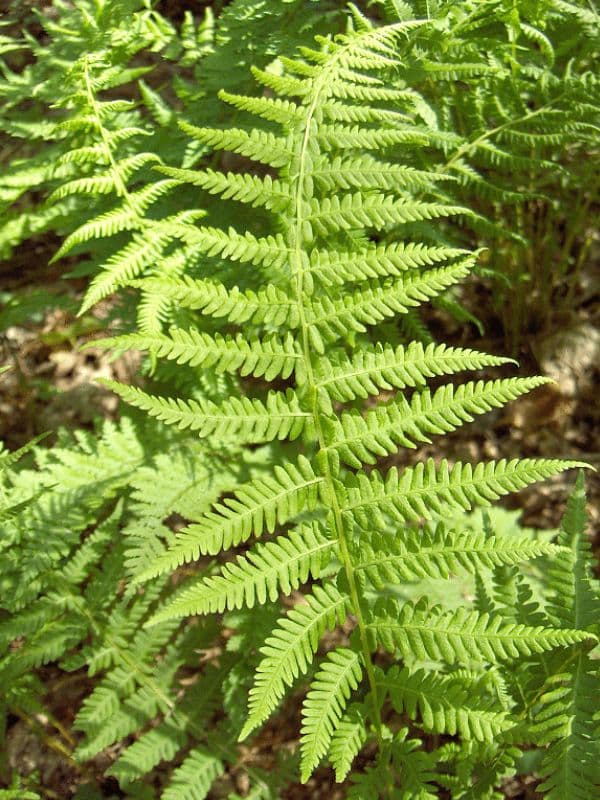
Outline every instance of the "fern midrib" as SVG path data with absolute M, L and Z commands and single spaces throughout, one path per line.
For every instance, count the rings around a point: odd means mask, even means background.
M 313 85 L 313 96 L 304 120 L 304 129 L 298 159 L 298 169 L 296 190 L 293 197 L 293 233 L 289 248 L 291 268 L 297 301 L 306 379 L 312 398 L 312 412 L 319 451 L 325 451 L 326 439 L 321 423 L 318 401 L 318 391 L 313 368 L 310 341 L 304 303 L 303 229 L 304 217 L 302 213 L 306 172 L 306 159 L 312 123 L 317 107 L 330 75 L 342 54 L 351 47 L 352 41 L 340 47 L 328 63 L 327 68 L 322 69 Z M 351 605 L 357 620 L 361 649 L 373 701 L 374 721 L 380 748 L 384 743 L 376 679 L 371 659 L 366 627 L 353 565 L 349 550 L 341 506 L 338 499 L 328 457 L 323 458 L 323 477 L 331 503 L 334 525 L 334 532 L 338 541 L 341 559 L 348 583 Z

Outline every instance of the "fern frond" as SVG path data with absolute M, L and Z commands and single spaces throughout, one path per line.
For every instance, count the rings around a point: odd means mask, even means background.
M 213 149 L 225 150 L 236 153 L 274 168 L 282 167 L 288 163 L 289 157 L 289 151 L 286 145 L 286 140 L 271 133 L 254 129 L 251 133 L 240 129 L 227 129 L 201 128 L 182 121 L 180 125 L 183 131 L 196 140 Z
M 364 281 L 379 277 L 397 277 L 410 270 L 425 266 L 431 266 L 440 261 L 449 260 L 466 255 L 467 251 L 457 248 L 438 246 L 428 246 L 422 243 L 408 242 L 396 243 L 347 252 L 331 251 L 315 249 L 310 254 L 311 264 L 310 268 L 315 277 L 326 286 L 341 285 L 350 281 Z
M 265 544 L 258 544 L 234 562 L 225 564 L 218 575 L 206 577 L 184 590 L 172 600 L 153 618 L 153 622 L 185 616 L 218 612 L 246 606 L 252 608 L 257 602 L 262 605 L 268 600 L 274 602 L 281 594 L 288 595 L 311 577 L 315 579 L 319 578 L 322 568 L 336 548 L 336 541 L 323 533 L 322 526 L 316 523 L 302 525 L 287 534 Z
M 232 199 L 256 207 L 263 206 L 272 211 L 278 213 L 285 212 L 290 202 L 290 198 L 286 190 L 286 186 L 280 181 L 274 180 L 268 175 L 261 177 L 249 174 L 228 172 L 227 174 L 212 170 L 198 171 L 168 167 L 160 167 L 161 172 L 184 184 L 198 186 L 212 194 L 219 194 L 225 199 Z
M 567 469 L 586 466 L 579 462 L 565 461 L 554 459 L 524 459 L 502 460 L 476 464 L 474 468 L 469 464 L 456 463 L 451 469 L 445 459 L 437 467 L 433 459 L 406 469 L 399 475 L 397 468 L 391 468 L 384 479 L 378 472 L 374 471 L 368 477 L 360 472 L 356 477 L 355 484 L 347 489 L 347 498 L 344 514 L 357 522 L 359 526 L 368 528 L 373 525 L 385 529 L 384 513 L 390 514 L 395 519 L 402 521 L 417 521 L 423 518 L 428 519 L 452 509 L 470 510 L 474 505 L 488 505 L 499 497 L 512 491 L 517 491 L 534 482 L 557 474 Z
M 311 685 L 302 710 L 303 721 L 301 732 L 301 781 L 306 782 L 314 769 L 328 749 L 333 735 L 353 690 L 357 688 L 362 676 L 361 654 L 345 648 L 339 648 L 328 653 Z
M 541 788 L 550 800 L 561 798 L 577 800 L 593 796 L 600 786 L 599 751 L 597 733 L 597 720 L 592 711 L 594 703 L 600 692 L 600 675 L 597 662 L 591 658 L 585 642 L 572 650 L 571 658 L 564 660 L 557 672 L 548 678 L 533 723 L 532 732 L 538 742 L 551 744 L 546 753 L 540 770 L 544 778 Z M 584 478 L 580 471 L 575 488 L 569 498 L 558 538 L 559 545 L 566 549 L 564 555 L 552 561 L 549 570 L 549 586 L 552 593 L 547 608 L 551 622 L 564 630 L 574 627 L 591 639 L 598 630 L 598 612 L 600 608 L 600 590 L 591 573 L 592 555 L 590 542 L 586 535 L 587 520 Z
M 217 281 L 197 280 L 184 276 L 178 279 L 146 279 L 142 285 L 148 290 L 160 294 L 183 307 L 198 310 L 209 316 L 228 318 L 232 322 L 239 323 L 251 321 L 257 324 L 274 325 L 286 325 L 293 329 L 298 326 L 299 320 L 297 304 L 283 291 L 271 284 L 255 292 L 247 289 L 244 293 L 236 287 L 230 290 Z
M 320 125 L 318 136 L 319 143 L 323 152 L 343 150 L 362 150 L 366 151 L 373 150 L 378 151 L 400 145 L 408 145 L 413 144 L 422 145 L 426 144 L 428 140 L 426 135 L 415 128 L 407 126 L 405 130 L 398 129 L 384 130 L 366 129 L 360 126 L 352 126 L 340 124 L 334 125 Z
M 253 66 L 251 70 L 253 77 L 260 83 L 267 88 L 275 91 L 277 95 L 292 97 L 304 97 L 310 90 L 310 85 L 309 81 L 295 79 L 287 75 L 279 75 L 273 72 L 268 72 Z M 312 75 L 313 73 L 312 69 L 307 64 L 307 72 Z M 288 62 L 288 64 L 295 64 L 300 62 Z M 304 70 L 301 74 L 307 74 Z
M 306 424 L 312 421 L 309 413 L 302 410 L 295 392 L 290 389 L 283 393 L 270 391 L 264 403 L 260 400 L 243 397 L 226 400 L 219 404 L 203 399 L 187 401 L 151 395 L 138 388 L 103 379 L 102 383 L 128 403 L 147 412 L 151 416 L 172 425 L 176 425 L 181 430 L 188 429 L 203 437 L 217 435 L 222 438 L 253 443 L 270 441 L 274 439 L 295 439 L 301 434 Z
M 161 558 L 157 559 L 152 568 L 138 578 L 139 582 L 174 569 L 184 563 L 198 559 L 200 554 L 215 553 L 248 540 L 253 535 L 258 538 L 264 530 L 273 532 L 277 524 L 282 525 L 303 510 L 314 510 L 318 501 L 318 492 L 323 479 L 314 472 L 308 460 L 300 455 L 296 463 L 289 463 L 284 466 L 274 466 L 273 474 L 249 482 L 239 487 L 232 498 L 228 498 L 215 505 L 213 511 L 204 515 L 198 523 L 192 524 L 180 532 L 172 548 Z
M 166 720 L 157 727 L 146 732 L 130 746 L 114 765 L 110 769 L 108 774 L 113 775 L 123 784 L 129 784 L 147 774 L 161 762 L 172 762 L 177 754 L 186 743 L 187 737 L 181 725 L 174 721 Z
M 381 589 L 387 584 L 401 584 L 406 581 L 416 581 L 424 578 L 447 579 L 459 572 L 476 573 L 485 569 L 505 564 L 509 565 L 544 555 L 554 555 L 559 557 L 562 551 L 555 545 L 521 536 L 490 536 L 483 532 L 464 532 L 448 529 L 440 522 L 433 531 L 404 529 L 401 533 L 395 532 L 374 533 L 362 539 L 356 565 L 357 574 L 364 572 L 375 589 Z
M 452 214 L 465 214 L 467 209 L 456 206 L 447 206 L 437 203 L 427 203 L 414 200 L 400 201 L 392 196 L 373 194 L 365 197 L 359 192 L 350 194 L 328 197 L 312 202 L 310 211 L 307 216 L 307 221 L 321 236 L 325 237 L 332 232 L 368 228 L 380 229 L 388 225 L 395 225 L 433 219 L 439 217 L 446 217 Z
M 155 263 L 160 260 L 161 255 L 166 245 L 171 241 L 173 237 L 166 231 L 158 228 L 142 233 L 136 233 L 125 247 L 109 258 L 105 263 L 102 272 L 93 279 L 89 287 L 81 307 L 80 314 L 84 313 L 101 300 L 119 288 L 132 281 L 142 274 L 148 263 Z
M 311 310 L 310 323 L 320 329 L 328 341 L 333 341 L 349 331 L 365 332 L 367 325 L 374 325 L 386 318 L 405 313 L 411 308 L 420 305 L 423 300 L 433 297 L 459 281 L 467 275 L 472 265 L 472 260 L 404 277 L 392 283 L 381 285 L 375 282 L 337 299 L 325 299 L 313 302 Z
M 205 800 L 215 779 L 224 773 L 225 768 L 221 760 L 214 755 L 209 748 L 195 747 L 188 755 L 181 765 L 174 771 L 172 779 L 162 795 L 162 800 Z
M 549 381 L 544 378 L 510 378 L 486 382 L 482 381 L 463 384 L 456 388 L 451 384 L 440 387 L 432 396 L 428 390 L 414 394 L 409 402 L 404 397 L 375 407 L 364 418 L 357 412 L 344 414 L 332 423 L 328 432 L 329 447 L 336 450 L 343 461 L 353 467 L 360 468 L 364 463 L 375 464 L 378 458 L 396 452 L 398 446 L 416 448 L 415 442 L 430 442 L 429 434 L 441 434 L 451 432 L 466 422 L 473 421 L 473 413 L 482 414 L 501 406 L 521 395 Z
M 217 333 L 213 336 L 193 329 L 170 328 L 168 335 L 159 333 L 133 334 L 93 341 L 93 346 L 119 351 L 132 349 L 148 351 L 159 358 L 164 358 L 192 366 L 213 367 L 219 372 L 234 372 L 239 370 L 242 376 L 253 375 L 270 381 L 278 376 L 287 379 L 295 369 L 300 369 L 302 357 L 294 337 L 290 334 L 284 337 L 270 335 L 260 339 L 250 339 L 240 334 L 234 337 Z
M 218 228 L 204 227 L 198 229 L 188 226 L 180 229 L 179 234 L 184 241 L 210 256 L 219 256 L 243 263 L 250 263 L 267 267 L 272 266 L 282 268 L 288 262 L 288 251 L 280 234 L 270 235 L 259 239 L 249 232 L 239 235 L 233 227 L 225 231 Z
M 407 667 L 401 668 L 395 666 L 379 676 L 377 682 L 379 687 L 388 692 L 394 709 L 401 714 L 406 713 L 410 719 L 417 720 L 417 715 L 424 730 L 437 734 L 460 735 L 463 739 L 492 743 L 513 725 L 507 712 L 493 708 L 488 699 L 480 698 L 458 678 L 427 672 L 422 669 L 411 672 Z
M 431 344 L 424 346 L 419 342 L 412 342 L 407 346 L 390 347 L 390 345 L 378 346 L 372 349 L 358 350 L 351 358 L 341 354 L 335 359 L 326 356 L 320 360 L 315 386 L 325 389 L 334 401 L 344 402 L 379 394 L 381 390 L 401 389 L 424 385 L 429 377 L 445 375 L 465 370 L 477 369 L 509 363 L 511 359 L 488 355 L 474 350 Z
M 244 739 L 270 715 L 283 695 L 286 686 L 290 686 L 297 677 L 307 671 L 319 644 L 321 637 L 326 629 L 332 629 L 345 620 L 348 606 L 348 597 L 340 592 L 333 583 L 329 582 L 313 588 L 313 594 L 306 597 L 306 602 L 295 606 L 281 619 L 261 650 L 264 657 L 258 666 L 254 684 L 249 695 L 249 712 L 248 719 L 240 735 L 240 739 Z
M 343 715 L 337 724 L 331 738 L 328 755 L 336 774 L 336 782 L 344 781 L 351 769 L 353 761 L 367 740 L 367 731 L 364 716 L 359 705 L 351 705 Z
M 539 788 L 549 800 L 561 799 L 580 800 L 594 796 L 600 786 L 600 773 L 599 764 L 600 750 L 597 737 L 597 724 L 593 712 L 600 689 L 600 679 L 597 662 L 580 650 L 575 656 L 567 671 L 555 674 L 547 681 L 546 690 L 540 699 L 542 706 L 535 716 L 532 732 L 539 743 L 551 743 L 544 757 L 540 771 L 544 779 Z
M 553 624 L 562 627 L 576 627 L 580 629 L 595 631 L 599 625 L 600 613 L 600 593 L 597 580 L 592 576 L 591 565 L 593 560 L 591 543 L 586 533 L 588 518 L 586 508 L 586 496 L 583 472 L 580 472 L 574 489 L 568 498 L 567 506 L 556 543 L 565 549 L 563 556 L 552 561 L 548 571 L 550 596 L 546 611 Z
M 296 103 L 277 97 L 252 97 L 234 94 L 220 89 L 219 98 L 238 109 L 270 121 L 286 126 L 291 125 L 294 121 L 303 119 L 303 110 Z
M 400 605 L 394 601 L 389 601 L 387 607 L 382 604 L 379 611 L 375 608 L 373 621 L 369 623 L 368 628 L 373 644 L 379 643 L 391 652 L 400 651 L 405 658 L 415 657 L 421 660 L 440 660 L 450 664 L 459 663 L 467 665 L 473 660 L 493 663 L 506 659 L 527 655 L 594 639 L 592 634 L 572 629 L 549 628 L 542 626 L 534 627 L 506 622 L 501 616 L 494 617 L 460 608 L 456 611 L 444 612 L 438 607 L 428 609 L 425 603 Z

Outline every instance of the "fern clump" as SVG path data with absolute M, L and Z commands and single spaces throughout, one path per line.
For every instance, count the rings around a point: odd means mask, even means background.
M 51 451 L 32 444 L 37 469 L 14 467 L 22 452 L 0 454 L 3 533 L 0 552 L 0 643 L 1 706 L 3 729 L 10 714 L 36 727 L 36 715 L 42 714 L 62 756 L 81 766 L 110 747 L 119 753 L 107 773 L 118 780 L 126 797 L 155 797 L 146 781 L 159 780 L 162 797 L 206 796 L 213 782 L 237 761 L 237 752 L 231 747 L 238 693 L 248 690 L 253 669 L 251 654 L 273 618 L 269 609 L 253 617 L 252 626 L 239 625 L 238 642 L 223 649 L 219 664 L 200 666 L 198 652 L 222 647 L 214 620 L 183 629 L 174 620 L 148 629 L 143 626 L 175 590 L 164 577 L 135 592 L 128 584 L 131 573 L 146 568 L 174 534 L 165 520 L 175 515 L 193 517 L 238 481 L 232 449 L 218 457 L 196 440 L 173 439 L 151 426 L 136 426 L 126 419 L 119 425 L 105 424 L 96 436 L 79 434 L 74 440 L 66 437 Z M 64 683 L 92 685 L 87 697 L 79 693 L 73 727 L 68 732 L 46 705 L 47 686 L 40 671 L 54 663 Z M 250 780 L 258 787 L 277 787 L 288 771 L 282 766 L 281 775 L 267 780 L 260 769 L 249 768 Z M 16 787 L 6 797 L 28 797 L 26 790 Z M 254 469 L 249 460 L 241 471 Z
M 366 469 L 384 457 L 445 432 L 546 382 L 541 378 L 446 384 L 433 393 L 425 386 L 429 378 L 505 363 L 504 359 L 464 349 L 412 343 L 393 346 L 378 340 L 378 324 L 407 313 L 466 278 L 478 255 L 428 238 L 429 221 L 469 212 L 439 200 L 435 172 L 405 167 L 401 160 L 404 148 L 425 148 L 435 136 L 412 117 L 413 96 L 385 81 L 413 45 L 423 21 L 398 22 L 378 29 L 355 11 L 353 29 L 335 39 L 318 39 L 319 49 L 303 48 L 302 59 L 285 59 L 282 74 L 253 70 L 266 92 L 254 98 L 223 93 L 221 98 L 258 118 L 256 128 L 213 129 L 185 126 L 194 139 L 218 150 L 232 151 L 257 164 L 246 174 L 163 170 L 173 178 L 270 211 L 275 225 L 268 235 L 241 227 L 190 226 L 188 241 L 207 258 L 255 267 L 257 287 L 244 290 L 213 277 L 153 279 L 151 290 L 197 313 L 197 325 L 155 336 L 119 337 L 106 344 L 122 349 L 131 346 L 174 360 L 278 382 L 266 393 L 208 403 L 154 396 L 140 389 L 112 384 L 124 399 L 154 416 L 205 436 L 231 436 L 248 445 L 286 440 L 271 471 L 242 484 L 180 532 L 172 543 L 133 579 L 136 585 L 171 573 L 182 565 L 244 545 L 244 553 L 183 585 L 150 621 L 161 626 L 183 617 L 256 606 L 306 586 L 306 596 L 276 622 L 264 645 L 240 738 L 245 739 L 269 717 L 297 677 L 312 671 L 324 632 L 352 619 L 354 629 L 347 644 L 323 655 L 303 706 L 300 753 L 303 782 L 327 754 L 341 781 L 365 742 L 376 741 L 379 753 L 357 797 L 391 796 L 395 788 L 431 797 L 431 780 L 450 784 L 467 762 L 482 765 L 490 791 L 517 756 L 510 744 L 519 724 L 486 675 L 507 662 L 593 643 L 596 634 L 577 625 L 510 619 L 493 609 L 443 609 L 424 598 L 415 603 L 394 597 L 394 584 L 423 576 L 508 568 L 528 558 L 560 556 L 562 547 L 521 537 L 467 536 L 442 518 L 479 506 L 578 464 L 554 459 L 529 459 L 470 464 L 427 461 L 401 469 Z M 426 731 L 460 736 L 455 748 L 445 745 L 426 759 L 406 728 L 388 724 L 390 709 L 406 714 Z M 374 655 L 385 650 L 387 667 L 376 666 Z M 421 536 L 416 526 L 431 519 L 431 532 Z M 382 388 L 397 392 L 390 401 L 377 398 Z M 384 245 L 372 240 L 386 232 Z
M 586 231 L 589 211 L 598 201 L 597 183 L 587 168 L 588 153 L 594 151 L 600 110 L 599 87 L 595 65 L 598 59 L 598 15 L 587 3 L 548 0 L 542 3 L 451 2 L 415 3 L 380 1 L 386 16 L 392 20 L 408 20 L 421 15 L 432 22 L 420 32 L 418 45 L 407 54 L 394 79 L 413 90 L 415 113 L 436 133 L 431 138 L 428 156 L 414 154 L 416 167 L 424 161 L 450 179 L 442 187 L 448 200 L 467 203 L 473 212 L 466 221 L 475 231 L 477 243 L 490 247 L 477 271 L 494 280 L 492 300 L 501 315 L 507 342 L 515 352 L 529 333 L 550 328 L 559 315 L 572 312 L 578 271 L 585 262 L 590 242 Z M 455 295 L 440 301 L 460 319 L 474 321 Z M 462 220 L 455 233 L 462 239 L 469 236 Z

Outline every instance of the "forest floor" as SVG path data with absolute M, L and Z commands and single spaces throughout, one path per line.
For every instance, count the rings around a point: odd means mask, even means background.
M 48 310 L 25 323 L 17 314 L 12 325 L 7 308 L 0 305 L 0 318 L 9 323 L 0 334 L 1 362 L 14 368 L 0 378 L 0 437 L 11 449 L 20 446 L 37 434 L 60 428 L 92 427 L 97 418 L 116 416 L 117 400 L 93 381 L 108 376 L 127 382 L 134 376 L 138 364 L 131 356 L 112 361 L 106 352 L 81 346 L 93 339 L 110 307 L 102 306 L 84 318 L 75 317 L 84 282 L 62 280 L 60 268 L 45 267 L 52 244 L 45 242 L 18 255 L 0 274 L 3 292 L 26 291 L 48 295 Z M 597 264 L 590 264 L 588 279 L 598 284 L 581 304 L 575 303 L 568 321 L 546 336 L 524 336 L 520 349 L 518 375 L 549 374 L 557 382 L 541 388 L 500 411 L 492 412 L 454 433 L 405 456 L 403 464 L 429 457 L 471 461 L 517 457 L 563 457 L 586 461 L 600 470 L 600 331 L 597 324 L 600 292 Z M 47 720 L 27 721 L 13 717 L 8 734 L 9 763 L 22 774 L 37 770 L 47 798 L 68 800 L 76 783 L 90 778 L 90 767 L 82 776 L 66 753 L 57 752 L 51 737 L 45 735 Z M 487 332 L 482 338 L 472 326 L 460 324 L 435 311 L 427 321 L 435 338 L 450 344 L 467 346 L 498 354 L 506 352 L 502 334 L 488 291 L 474 280 L 465 294 L 466 305 L 477 309 Z M 574 474 L 569 473 L 507 499 L 507 507 L 522 509 L 524 525 L 542 528 L 557 527 Z M 283 714 L 264 729 L 244 754 L 244 759 L 267 767 L 274 752 L 297 747 L 300 722 L 300 697 L 293 697 Z M 68 730 L 76 707 L 88 690 L 84 676 L 67 687 L 50 667 L 44 674 L 58 722 Z M 320 769 L 305 787 L 294 783 L 283 795 L 287 800 L 336 800 L 345 796 L 345 787 L 334 784 L 332 770 Z M 529 800 L 542 797 L 535 790 L 537 780 L 533 774 L 506 781 L 504 788 L 505 797 Z M 600 472 L 587 476 L 591 531 L 600 531 Z M 114 754 L 107 753 L 90 765 L 107 797 L 119 798 L 117 782 L 99 778 Z M 209 796 L 216 800 L 234 790 L 244 794 L 244 777 L 242 769 Z M 54 296 L 66 298 L 57 309 L 51 305 Z M 600 534 L 596 534 L 595 547 L 600 550 Z M 514 367 L 507 367 L 506 375 L 515 374 Z

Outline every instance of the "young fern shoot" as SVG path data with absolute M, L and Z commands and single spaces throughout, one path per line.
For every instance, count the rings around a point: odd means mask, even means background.
M 266 236 L 254 231 L 190 226 L 184 241 L 208 257 L 259 267 L 262 285 L 245 291 L 212 278 L 155 278 L 150 289 L 174 303 L 198 311 L 198 328 L 112 339 L 111 347 L 144 349 L 158 357 L 278 382 L 265 396 L 233 396 L 221 403 L 157 397 L 132 387 L 111 384 L 126 401 L 173 425 L 250 444 L 289 440 L 277 453 L 287 453 L 269 474 L 248 481 L 179 533 L 171 547 L 135 577 L 139 583 L 181 565 L 261 538 L 233 560 L 187 585 L 154 616 L 154 622 L 262 604 L 310 584 L 305 599 L 281 617 L 264 646 L 240 739 L 249 736 L 274 711 L 295 679 L 309 671 L 324 633 L 349 619 L 355 624 L 348 645 L 325 654 L 304 703 L 301 742 L 301 775 L 304 782 L 327 754 L 342 781 L 361 747 L 370 739 L 378 743 L 383 793 L 408 783 L 403 765 L 421 757 L 405 727 L 392 733 L 385 724 L 389 707 L 423 719 L 425 730 L 460 735 L 466 743 L 490 743 L 513 727 L 504 710 L 474 688 L 473 668 L 584 641 L 592 635 L 568 626 L 549 627 L 509 623 L 502 616 L 466 609 L 454 611 L 392 597 L 386 586 L 424 576 L 445 577 L 558 552 L 554 545 L 521 537 L 470 535 L 439 523 L 425 536 L 412 526 L 484 504 L 574 466 L 575 462 L 548 459 L 500 460 L 476 465 L 428 461 L 402 469 L 365 469 L 402 447 L 413 448 L 543 384 L 544 378 L 480 380 L 428 390 L 427 379 L 507 363 L 505 359 L 458 347 L 379 341 L 377 324 L 401 316 L 466 278 L 478 255 L 429 239 L 412 240 L 410 230 L 427 231 L 427 222 L 468 211 L 435 201 L 435 174 L 402 164 L 402 145 L 427 146 L 428 132 L 405 112 L 406 92 L 387 81 L 423 22 L 409 21 L 376 28 L 356 13 L 354 29 L 334 39 L 318 39 L 319 49 L 302 49 L 302 59 L 282 59 L 284 74 L 253 71 L 264 90 L 259 98 L 223 94 L 221 99 L 257 117 L 255 130 L 186 128 L 190 135 L 213 148 L 233 152 L 261 165 L 246 173 L 163 169 L 171 179 L 193 184 L 273 214 L 276 233 Z M 404 660 L 404 666 L 377 667 L 372 656 L 381 647 Z M 395 232 L 397 240 L 378 245 L 371 237 L 383 229 Z M 420 669 L 432 670 L 431 661 L 440 664 L 438 675 L 419 681 Z M 445 664 L 465 669 L 452 678 L 444 674 Z M 378 397 L 382 390 L 397 392 L 389 401 Z M 213 332 L 221 320 L 224 334 Z

